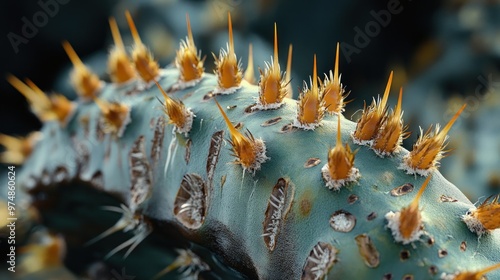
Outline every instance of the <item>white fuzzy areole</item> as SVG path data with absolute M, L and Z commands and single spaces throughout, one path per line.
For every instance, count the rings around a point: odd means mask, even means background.
M 329 167 L 328 163 L 323 166 L 321 170 L 323 179 L 324 179 L 326 186 L 327 187 L 336 191 L 340 190 L 342 186 L 344 186 L 349 183 L 357 181 L 360 177 L 359 169 L 352 167 L 347 178 L 345 179 L 335 180 L 331 178 L 329 171 Z
M 256 171 L 260 170 L 261 166 L 262 162 L 263 163 L 270 158 L 266 156 L 266 147 L 263 140 L 261 139 L 255 139 L 254 143 L 255 145 L 255 149 L 254 147 L 255 153 L 255 161 L 252 165 L 248 166 L 250 167 L 244 168 L 254 175 Z
M 223 88 L 218 86 L 214 89 L 212 93 L 215 95 L 225 95 L 232 94 L 239 90 L 241 87 L 241 85 L 240 85 L 238 86 L 237 86 L 229 88 Z
M 477 234 L 480 238 L 483 234 L 488 233 L 488 231 L 483 225 L 480 220 L 475 217 L 474 218 L 474 214 L 477 209 L 477 208 L 473 207 L 475 208 L 470 208 L 468 212 L 464 215 L 461 217 L 463 222 L 465 223 L 470 231 Z
M 187 108 L 184 113 L 185 113 L 184 116 L 186 120 L 184 123 L 185 124 L 181 127 L 175 126 L 174 127 L 172 132 L 175 134 L 175 133 L 184 134 L 185 138 L 186 136 L 187 138 L 188 134 L 192 128 L 193 121 L 196 116 L 191 110 L 191 108 Z
M 401 212 L 399 212 L 399 211 L 395 213 L 391 211 L 385 215 L 385 217 L 388 222 L 386 226 L 387 228 L 391 229 L 392 234 L 396 242 L 400 242 L 404 245 L 411 243 L 420 239 L 420 236 L 425 232 L 419 228 L 421 227 L 417 227 L 417 229 L 413 231 L 409 238 L 404 238 L 400 232 L 399 228 L 400 224 L 400 216 Z

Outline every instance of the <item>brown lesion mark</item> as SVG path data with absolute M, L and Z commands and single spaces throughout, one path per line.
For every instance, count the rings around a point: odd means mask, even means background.
M 154 132 L 152 141 L 151 152 L 150 151 L 152 161 L 155 166 L 160 158 L 163 145 L 163 138 L 164 140 L 166 122 L 164 117 L 160 116 L 157 120 L 155 125 L 154 126 Z
M 353 204 L 359 200 L 359 197 L 357 195 L 353 194 L 352 194 L 348 196 L 347 200 L 348 204 Z
M 215 95 L 214 96 L 213 91 L 211 91 L 209 92 L 203 96 L 203 101 L 207 101 L 212 99 Z
M 272 252 L 275 248 L 279 234 L 288 213 L 291 207 L 291 203 L 293 199 L 294 193 L 293 187 L 287 179 L 279 178 L 271 193 L 268 203 L 263 224 L 263 234 L 262 234 L 266 247 Z
M 241 130 L 239 129 L 243 128 L 244 124 L 242 122 L 238 122 L 234 127 L 236 128 L 234 129 Z
M 360 234 L 355 237 L 355 240 L 359 250 L 359 252 L 364 262 L 368 267 L 373 268 L 377 267 L 380 263 L 380 255 L 377 249 L 373 243 L 370 237 L 366 234 Z
M 224 137 L 223 139 L 224 134 L 224 130 L 221 130 L 214 133 L 211 138 L 210 143 L 209 151 L 207 159 L 206 167 L 207 179 L 207 184 L 210 190 L 212 184 L 213 178 L 215 174 L 215 170 L 218 162 L 219 156 L 222 148 Z
M 404 275 L 402 279 L 405 280 L 414 280 L 414 276 L 410 274 L 405 274 L 407 275 Z
M 310 216 L 309 215 L 313 206 L 313 199 L 311 190 L 307 189 L 306 189 L 299 199 L 298 205 L 300 214 L 304 217 Z
M 189 229 L 197 229 L 202 226 L 206 216 L 207 208 L 207 187 L 203 179 L 198 174 L 192 173 L 184 175 L 174 203 L 174 214 L 177 220 L 184 226 Z
M 404 249 L 404 251 L 403 249 L 400 253 L 400 259 L 401 261 L 405 261 L 409 259 L 411 255 L 409 250 Z
M 402 185 L 395 188 L 390 191 L 391 196 L 397 197 L 405 195 L 413 191 L 414 189 L 414 188 L 413 184 L 409 183 L 406 183 Z
M 248 114 L 252 113 L 258 110 L 255 108 L 256 104 L 251 104 L 253 105 L 250 105 L 246 107 L 245 106 L 244 112 Z
M 288 133 L 293 132 L 297 130 L 298 129 L 294 127 L 292 123 L 285 125 L 281 128 L 279 132 L 282 133 Z
M 277 118 L 272 118 L 262 123 L 261 126 L 264 127 L 270 126 L 274 125 L 278 123 L 282 120 L 282 117 L 275 117 Z
M 226 107 L 228 110 L 232 110 L 238 107 L 236 106 L 238 105 L 230 105 Z
M 438 268 L 434 265 L 430 265 L 432 266 L 429 266 L 428 270 L 429 274 L 433 276 L 437 274 L 439 272 Z
M 467 243 L 466 241 L 462 241 L 460 245 L 460 250 L 461 252 L 465 252 L 467 249 Z
M 338 250 L 332 245 L 328 243 L 322 242 L 318 242 L 313 248 L 310 252 L 307 258 L 302 271 L 301 280 L 309 280 L 324 279 L 330 270 L 337 261 L 337 256 Z
M 458 200 L 449 196 L 443 194 L 443 195 L 440 196 L 440 202 L 457 202 Z
M 189 164 L 190 161 L 191 151 L 192 140 L 190 139 L 188 139 L 186 143 L 185 151 L 185 155 L 184 157 L 186 164 Z
M 313 158 L 309 158 L 304 164 L 304 168 L 310 168 L 316 166 L 321 163 L 321 160 L 319 158 L 315 157 Z
M 438 252 L 438 256 L 439 258 L 443 258 L 447 256 L 448 254 L 447 250 L 443 249 L 439 249 Z
M 152 181 L 152 174 L 149 162 L 146 156 L 145 149 L 145 137 L 141 135 L 135 141 L 129 154 L 130 173 L 131 181 L 130 195 L 131 199 L 129 207 L 132 212 L 135 212 L 137 206 L 143 202 L 150 197 L 152 190 L 153 185 Z
M 367 216 L 367 220 L 370 221 L 375 220 L 373 219 L 377 218 L 377 214 L 376 212 L 372 212 Z

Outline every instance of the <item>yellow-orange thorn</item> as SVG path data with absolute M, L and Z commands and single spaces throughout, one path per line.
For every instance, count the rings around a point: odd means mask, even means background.
M 230 143 L 232 147 L 233 154 L 236 158 L 234 163 L 239 164 L 246 170 L 254 174 L 268 158 L 265 153 L 266 153 L 266 148 L 264 142 L 260 139 L 255 139 L 251 133 L 247 129 L 247 133 L 244 135 L 235 128 L 222 108 L 219 103 L 215 100 L 216 104 L 220 111 L 228 127 L 231 137 Z
M 83 63 L 76 53 L 71 45 L 67 41 L 63 41 L 63 46 L 74 67 L 74 69 L 71 75 L 71 79 L 74 87 L 79 96 L 86 101 L 93 100 L 97 95 L 99 91 L 102 86 L 102 82 L 100 81 L 98 76 L 90 71 Z
M 378 103 L 374 98 L 371 104 L 368 108 L 364 107 L 362 115 L 357 124 L 356 129 L 353 135 L 354 142 L 361 145 L 370 145 L 372 140 L 376 135 L 381 126 L 384 121 L 384 117 L 387 109 L 386 105 L 389 94 L 393 76 L 393 72 L 391 71 L 385 91 L 382 100 L 378 99 Z
M 304 88 L 299 97 L 297 108 L 297 117 L 293 126 L 308 130 L 312 130 L 319 126 L 321 121 L 323 118 L 325 109 L 324 104 L 320 97 L 318 82 L 316 60 L 316 55 L 314 55 L 313 76 L 311 82 L 311 88 L 310 90 L 305 82 L 304 84 Z
M 500 269 L 500 263 L 496 263 L 498 264 L 495 264 L 485 268 L 478 271 L 468 272 L 469 271 L 461 272 L 460 272 L 454 275 L 453 280 L 480 280 L 484 279 L 484 275 L 490 272 L 495 270 Z
M 3 134 L 0 134 L 0 145 L 5 146 L 5 151 L 0 154 L 0 162 L 2 163 L 20 165 L 24 163 L 26 159 L 30 156 L 36 143 L 41 137 L 41 132 L 32 132 L 26 137 L 15 137 Z
M 277 27 L 276 22 L 274 25 L 274 53 L 273 58 L 271 63 L 265 62 L 267 68 L 263 71 L 259 68 L 260 75 L 259 88 L 259 96 L 257 102 L 256 109 L 265 110 L 280 108 L 283 104 L 283 100 L 287 93 L 285 78 L 283 77 L 279 63 L 278 56 L 278 50 Z
M 340 80 L 339 67 L 339 43 L 337 43 L 336 56 L 334 72 L 330 70 L 329 77 L 325 75 L 325 79 L 324 84 L 322 87 L 322 98 L 324 101 L 327 112 L 332 113 L 341 114 L 344 110 L 345 103 L 344 101 L 346 97 L 345 91 L 342 87 Z
M 252 44 L 249 44 L 248 63 L 247 67 L 244 74 L 244 80 L 251 84 L 255 84 L 256 82 L 254 70 L 253 57 L 253 55 Z
M 480 236 L 490 231 L 500 228 L 500 206 L 499 199 L 500 195 L 494 196 L 492 195 L 485 200 L 479 207 L 475 208 L 471 208 L 462 218 L 470 230 Z
M 422 226 L 422 220 L 421 213 L 419 209 L 419 201 L 423 193 L 427 187 L 430 180 L 432 176 L 428 176 L 414 199 L 409 206 L 402 208 L 400 212 L 395 213 L 391 211 L 386 214 L 385 216 L 388 222 L 387 227 L 391 229 L 395 241 L 400 242 L 404 244 L 408 244 L 412 242 L 417 241 L 423 233 Z
M 130 107 L 124 104 L 116 102 L 107 102 L 98 98 L 93 99 L 103 114 L 100 120 L 102 127 L 104 133 L 110 134 L 116 137 L 120 137 L 122 136 L 126 126 L 131 121 L 130 116 Z
M 218 83 L 218 87 L 214 90 L 213 94 L 228 94 L 233 93 L 240 88 L 240 84 L 242 80 L 243 75 L 240 64 L 234 51 L 233 33 L 231 17 L 228 11 L 228 21 L 229 37 L 228 48 L 227 52 L 222 48 L 220 52 L 218 57 L 214 54 L 213 54 L 215 61 L 215 69 L 214 71 L 217 77 Z
M 112 34 L 115 46 L 111 51 L 109 56 L 108 63 L 108 71 L 110 75 L 112 81 L 119 84 L 124 83 L 136 77 L 136 73 L 134 68 L 125 50 L 125 49 L 116 20 L 112 16 L 109 20 L 110 27 Z
M 327 164 L 325 164 L 321 170 L 323 178 L 328 188 L 338 191 L 343 186 L 348 183 L 355 181 L 360 177 L 359 172 L 354 166 L 355 153 L 351 151 L 350 147 L 347 143 L 343 147 L 341 139 L 341 123 L 340 121 L 341 115 L 338 115 L 337 133 L 336 146 L 328 151 L 327 159 Z
M 466 106 L 465 103 L 461 108 L 441 131 L 438 124 L 432 132 L 432 125 L 424 135 L 421 130 L 421 134 L 417 141 L 413 146 L 412 150 L 403 160 L 402 169 L 406 170 L 408 174 L 418 174 L 422 176 L 427 176 L 431 171 L 439 166 L 439 160 L 444 157 L 446 144 L 447 134 Z
M 188 34 L 186 40 L 181 40 L 179 49 L 176 53 L 175 64 L 179 71 L 180 72 L 179 81 L 177 88 L 181 89 L 193 86 L 200 81 L 204 73 L 204 66 L 203 68 L 204 60 L 200 58 L 201 53 L 197 49 L 194 41 L 190 23 L 189 15 L 186 13 L 187 32 Z
M 131 31 L 134 41 L 134 45 L 132 53 L 132 59 L 134 63 L 137 72 L 142 79 L 145 83 L 149 83 L 154 80 L 159 74 L 159 67 L 158 63 L 154 60 L 152 54 L 148 50 L 141 40 L 137 30 L 135 24 L 129 11 L 126 11 L 125 13 L 129 27 Z
M 27 274 L 39 272 L 49 269 L 53 269 L 57 267 L 63 267 L 63 262 L 66 251 L 66 245 L 62 236 L 50 233 L 46 234 L 48 235 L 41 237 L 44 239 L 39 243 L 29 244 L 20 248 L 20 253 L 24 256 L 19 267 L 23 274 Z
M 374 139 L 372 147 L 379 156 L 389 156 L 399 151 L 402 143 L 403 139 L 407 138 L 409 134 L 406 130 L 406 128 L 403 123 L 402 114 L 402 99 L 403 89 L 401 86 L 396 108 L 392 112 L 392 113 L 385 117 L 385 121 Z
M 44 92 L 30 80 L 26 78 L 26 84 L 13 75 L 8 75 L 7 79 L 10 84 L 15 87 L 18 91 L 24 95 L 30 104 L 32 110 L 42 122 L 57 120 L 62 124 L 66 124 L 68 117 L 73 111 L 75 105 L 65 97 L 61 95 L 52 94 L 50 97 L 46 96 Z
M 293 97 L 293 89 L 291 84 L 291 80 L 292 56 L 293 48 L 292 44 L 289 45 L 287 61 L 286 72 L 285 80 L 287 84 L 286 89 L 286 97 L 291 98 Z
M 155 81 L 156 85 L 160 90 L 163 96 L 165 101 L 164 106 L 164 111 L 169 117 L 169 123 L 175 125 L 174 131 L 178 133 L 183 133 L 187 136 L 192 127 L 194 115 L 189 109 L 185 107 L 181 101 L 174 100 L 168 96 L 168 95 L 161 87 L 158 82 Z

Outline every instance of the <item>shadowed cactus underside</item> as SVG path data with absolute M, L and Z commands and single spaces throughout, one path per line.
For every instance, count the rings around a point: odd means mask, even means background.
M 28 190 L 56 183 L 56 179 L 67 181 L 78 178 L 105 192 L 117 194 L 124 200 L 123 212 L 129 216 L 122 228 L 135 232 L 136 238 L 123 246 L 127 254 L 134 254 L 132 249 L 156 227 L 149 220 L 170 222 L 180 228 L 187 239 L 195 241 L 221 255 L 227 264 L 262 279 L 321 279 L 325 276 L 334 279 L 437 279 L 441 276 L 452 278 L 457 271 L 476 271 L 500 262 L 500 233 L 490 227 L 479 239 L 460 218 L 474 205 L 432 166 L 432 177 L 413 212 L 419 211 L 421 235 L 404 245 L 395 241 L 385 218 L 387 213 L 401 210 L 412 202 L 425 179 L 399 169 L 410 153 L 401 147 L 396 154 L 382 158 L 370 148 L 354 144 L 361 142 L 367 144 L 374 136 L 352 139 L 358 125 L 339 114 L 323 114 L 312 131 L 294 126 L 302 103 L 285 97 L 276 109 L 262 110 L 255 106 L 261 87 L 244 82 L 234 93 L 214 96 L 214 91 L 222 86 L 217 76 L 205 73 L 195 86 L 176 87 L 182 78 L 178 68 L 159 69 L 156 79 L 163 92 L 155 85 L 136 80 L 123 85 L 105 84 L 98 93 L 99 100 L 118 100 L 130 109 L 130 120 L 119 134 L 110 134 L 102 125 L 103 110 L 94 102 L 80 102 L 66 127 L 54 122 L 46 122 L 42 130 L 44 137 L 38 142 L 18 178 Z M 330 191 L 322 173 L 322 167 L 329 162 L 329 151 L 334 147 L 349 147 L 349 158 L 356 169 L 356 178 Z M 192 111 L 190 129 L 179 131 L 174 120 L 168 118 L 164 104 L 158 101 L 169 98 Z M 235 146 L 246 141 L 258 141 L 264 158 L 255 166 L 239 158 Z M 384 108 L 366 108 L 381 114 L 378 125 L 383 122 L 388 91 L 382 101 Z M 496 271 L 487 274 L 494 279 L 500 277 L 500 273 Z M 319 88 L 314 74 L 314 90 Z

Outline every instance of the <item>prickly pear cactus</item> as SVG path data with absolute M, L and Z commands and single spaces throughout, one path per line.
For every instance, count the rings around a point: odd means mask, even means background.
M 130 61 L 122 45 L 116 25 L 111 23 L 117 44 L 109 62 L 113 83 L 103 83 L 81 62 L 68 42 L 64 46 L 75 66 L 72 78 L 81 99 L 76 103 L 46 98 L 31 82 L 25 83 L 13 77 L 8 80 L 27 96 L 37 114 L 45 118 L 41 140 L 32 141 L 32 150 L 18 177 L 27 192 L 36 193 L 45 187 L 64 183 L 67 189 L 74 180 L 83 180 L 101 191 L 119 196 L 123 203 L 121 207 L 103 205 L 102 211 L 118 212 L 122 216 L 111 228 L 87 242 L 95 245 L 110 238 L 118 231 L 132 232 L 132 237 L 106 255 L 134 256 L 144 240 L 161 225 L 168 224 L 178 229 L 184 238 L 207 248 L 222 258 L 225 263 L 253 279 L 478 279 L 487 273 L 493 279 L 500 278 L 500 272 L 494 270 L 500 261 L 500 206 L 496 197 L 475 206 L 437 171 L 449 130 L 461 111 L 440 131 L 439 125 L 423 134 L 410 152 L 399 146 L 407 134 L 402 119 L 402 89 L 396 109 L 388 110 L 387 104 L 392 78 L 392 72 L 382 99 L 374 99 L 357 122 L 348 121 L 342 114 L 346 94 L 339 75 L 338 57 L 334 72 L 322 80 L 317 76 L 315 56 L 310 84 L 305 84 L 298 101 L 287 98 L 291 93 L 288 79 L 280 68 L 276 41 L 273 61 L 261 70 L 259 84 L 253 85 L 253 67 L 244 73 L 233 45 L 231 29 L 228 46 L 216 58 L 215 74 L 204 73 L 204 60 L 195 45 L 188 21 L 188 37 L 181 44 L 174 64 L 161 70 L 155 62 L 135 30 L 131 16 L 127 14 L 135 42 Z M 190 251 L 180 250 L 177 259 L 162 272 L 154 271 L 149 277 L 172 277 L 172 269 L 185 269 L 184 277 L 195 277 L 202 271 L 211 269 L 204 259 Z

